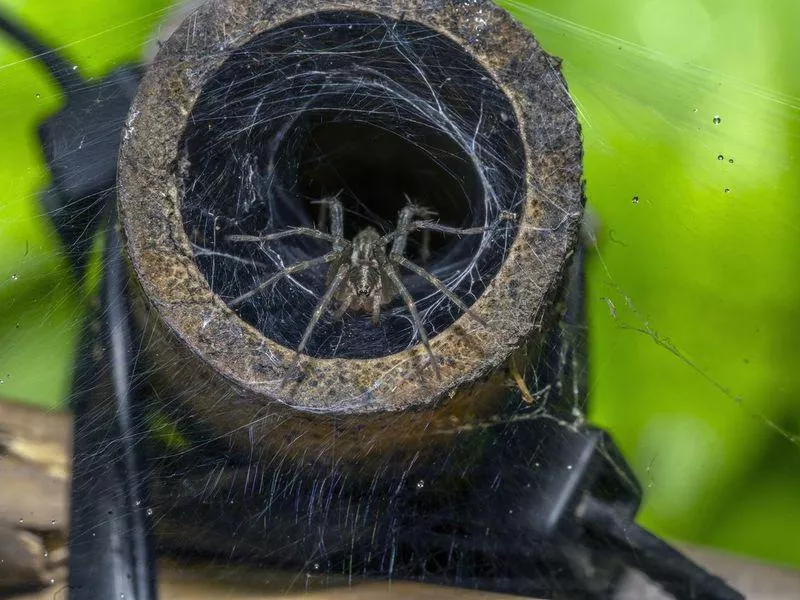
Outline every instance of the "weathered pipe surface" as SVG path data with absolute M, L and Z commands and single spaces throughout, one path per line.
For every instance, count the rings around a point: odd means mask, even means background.
M 448 443 L 450 433 L 472 427 L 496 416 L 506 392 L 506 369 L 513 357 L 540 347 L 558 315 L 556 306 L 575 245 L 583 206 L 580 131 L 557 60 L 545 53 L 528 31 L 492 3 L 478 0 L 298 0 L 221 0 L 202 5 L 161 48 L 145 78 L 126 125 L 120 159 L 119 202 L 144 349 L 152 363 L 161 392 L 176 398 L 212 433 L 253 457 L 347 463 L 398 452 L 410 455 Z M 442 375 L 437 377 L 399 295 L 383 308 L 379 327 L 372 326 L 369 314 L 347 313 L 341 321 L 326 314 L 315 327 L 295 378 L 296 346 L 327 283 L 325 266 L 283 279 L 238 305 L 231 302 L 284 267 L 329 252 L 325 241 L 288 238 L 266 244 L 234 245 L 227 236 L 271 233 L 298 226 L 327 228 L 313 200 L 338 193 L 345 207 L 345 236 L 349 239 L 366 224 L 392 231 L 406 196 L 437 211 L 442 223 L 455 227 L 484 227 L 482 235 L 433 235 L 427 257 L 412 237 L 407 256 L 447 283 L 478 318 L 463 313 L 420 278 L 403 270 L 404 280 L 420 312 Z

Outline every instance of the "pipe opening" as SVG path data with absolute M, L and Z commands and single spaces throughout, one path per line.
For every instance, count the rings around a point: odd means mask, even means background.
M 516 233 L 515 222 L 502 220 L 503 212 L 520 213 L 525 196 L 525 153 L 514 111 L 503 90 L 471 54 L 448 37 L 422 24 L 359 11 L 334 11 L 306 15 L 257 35 L 234 52 L 204 87 L 188 119 L 181 146 L 182 219 L 200 269 L 214 291 L 246 321 L 279 344 L 296 349 L 328 282 L 329 265 L 320 265 L 281 279 L 245 299 L 240 299 L 285 268 L 331 252 L 330 242 L 297 235 L 264 243 L 233 241 L 228 236 L 257 236 L 305 226 L 328 232 L 331 218 L 313 201 L 337 194 L 344 205 L 344 236 L 350 240 L 367 225 L 383 233 L 393 230 L 407 195 L 416 203 L 436 211 L 438 222 L 457 228 L 484 228 L 478 235 L 412 234 L 405 256 L 431 273 L 468 305 L 473 304 L 502 265 Z M 414 324 L 399 294 L 382 307 L 380 326 L 373 327 L 369 313 L 348 311 L 341 320 L 334 319 L 335 301 L 314 328 L 304 353 L 317 357 L 372 358 L 399 352 L 418 342 Z M 431 338 L 451 325 L 462 312 L 420 276 L 401 268 L 400 272 Z

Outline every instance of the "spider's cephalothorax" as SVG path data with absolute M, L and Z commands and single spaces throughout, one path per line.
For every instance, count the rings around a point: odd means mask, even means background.
M 381 307 L 400 295 L 411 316 L 420 339 L 438 376 L 439 366 L 429 344 L 429 340 L 413 298 L 403 283 L 397 268 L 402 267 L 421 277 L 476 321 L 483 323 L 482 319 L 472 311 L 439 279 L 404 256 L 408 237 L 413 231 L 433 231 L 458 235 L 483 234 L 488 230 L 482 227 L 462 229 L 447 226 L 428 220 L 414 220 L 418 217 L 426 218 L 434 215 L 432 211 L 409 202 L 399 213 L 396 229 L 384 235 L 371 227 L 363 228 L 351 241 L 344 238 L 344 212 L 341 202 L 336 197 L 317 201 L 330 207 L 331 219 L 330 234 L 312 228 L 300 227 L 261 236 L 233 235 L 227 237 L 229 242 L 255 242 L 260 244 L 291 236 L 305 236 L 331 242 L 332 251 L 320 257 L 300 262 L 283 269 L 247 292 L 231 300 L 229 304 L 234 307 L 261 292 L 283 277 L 324 264 L 330 265 L 326 279 L 326 290 L 316 306 L 297 348 L 298 355 L 303 353 L 315 326 L 333 301 L 339 303 L 334 315 L 339 318 L 348 310 L 371 312 L 373 325 L 379 325 Z M 391 242 L 391 250 L 387 253 L 386 248 Z
M 366 227 L 355 236 L 352 242 L 349 271 L 343 285 L 334 297 L 340 304 L 334 316 L 340 317 L 348 310 L 371 312 L 373 325 L 379 325 L 381 306 L 389 303 L 397 294 L 397 290 L 389 278 L 384 275 L 381 266 L 387 259 L 384 247 L 380 243 L 381 237 L 377 230 L 371 227 Z M 333 276 L 338 270 L 334 265 L 329 272 Z

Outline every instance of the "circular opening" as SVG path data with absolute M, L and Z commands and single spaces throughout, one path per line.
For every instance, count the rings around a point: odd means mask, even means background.
M 264 32 L 236 50 L 205 85 L 190 115 L 182 144 L 182 218 L 199 267 L 213 289 L 243 319 L 280 344 L 296 349 L 307 330 L 310 334 L 304 352 L 315 357 L 374 358 L 401 351 L 418 342 L 418 326 L 432 338 L 459 317 L 462 311 L 431 281 L 433 276 L 468 306 L 476 300 L 503 263 L 516 229 L 503 215 L 520 212 L 525 193 L 524 152 L 512 106 L 505 94 L 477 61 L 451 39 L 417 22 L 397 21 L 370 12 L 317 12 Z M 317 201 L 335 196 L 343 207 L 343 238 L 351 241 L 369 227 L 384 235 L 397 229 L 399 212 L 411 202 L 434 212 L 418 218 L 473 232 L 465 234 L 417 231 L 409 234 L 404 256 L 431 276 L 393 263 L 421 318 L 414 320 L 398 288 L 377 271 L 382 288 L 379 326 L 373 326 L 371 305 L 355 303 L 337 319 L 343 293 L 337 293 L 311 328 L 312 316 L 332 282 L 333 271 L 351 258 L 350 248 L 323 265 L 312 262 L 336 249 L 330 240 L 297 234 L 267 241 L 254 239 L 302 227 L 330 234 L 336 221 L 332 206 Z M 374 251 L 388 253 L 392 245 L 389 239 Z M 304 267 L 286 276 L 277 275 L 296 264 Z M 355 271 L 341 284 L 355 283 Z

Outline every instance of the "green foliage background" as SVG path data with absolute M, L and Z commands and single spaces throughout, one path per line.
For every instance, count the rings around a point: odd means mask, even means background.
M 596 248 L 592 250 L 589 292 L 592 382 L 592 420 L 611 431 L 647 487 L 642 522 L 662 534 L 800 567 L 800 407 L 799 398 L 800 226 L 800 73 L 798 69 L 800 6 L 795 0 L 569 0 L 503 0 L 499 3 L 528 25 L 546 49 L 560 58 L 583 125 L 587 191 L 596 224 Z M 48 407 L 60 407 L 68 389 L 71 362 L 82 310 L 81 292 L 68 271 L 50 227 L 38 212 L 38 193 L 48 184 L 34 128 L 63 101 L 41 67 L 5 39 L 0 42 L 0 395 Z M 90 76 L 101 76 L 118 63 L 136 59 L 169 9 L 168 0 L 107 1 L 0 0 L 0 6 L 45 36 Z

